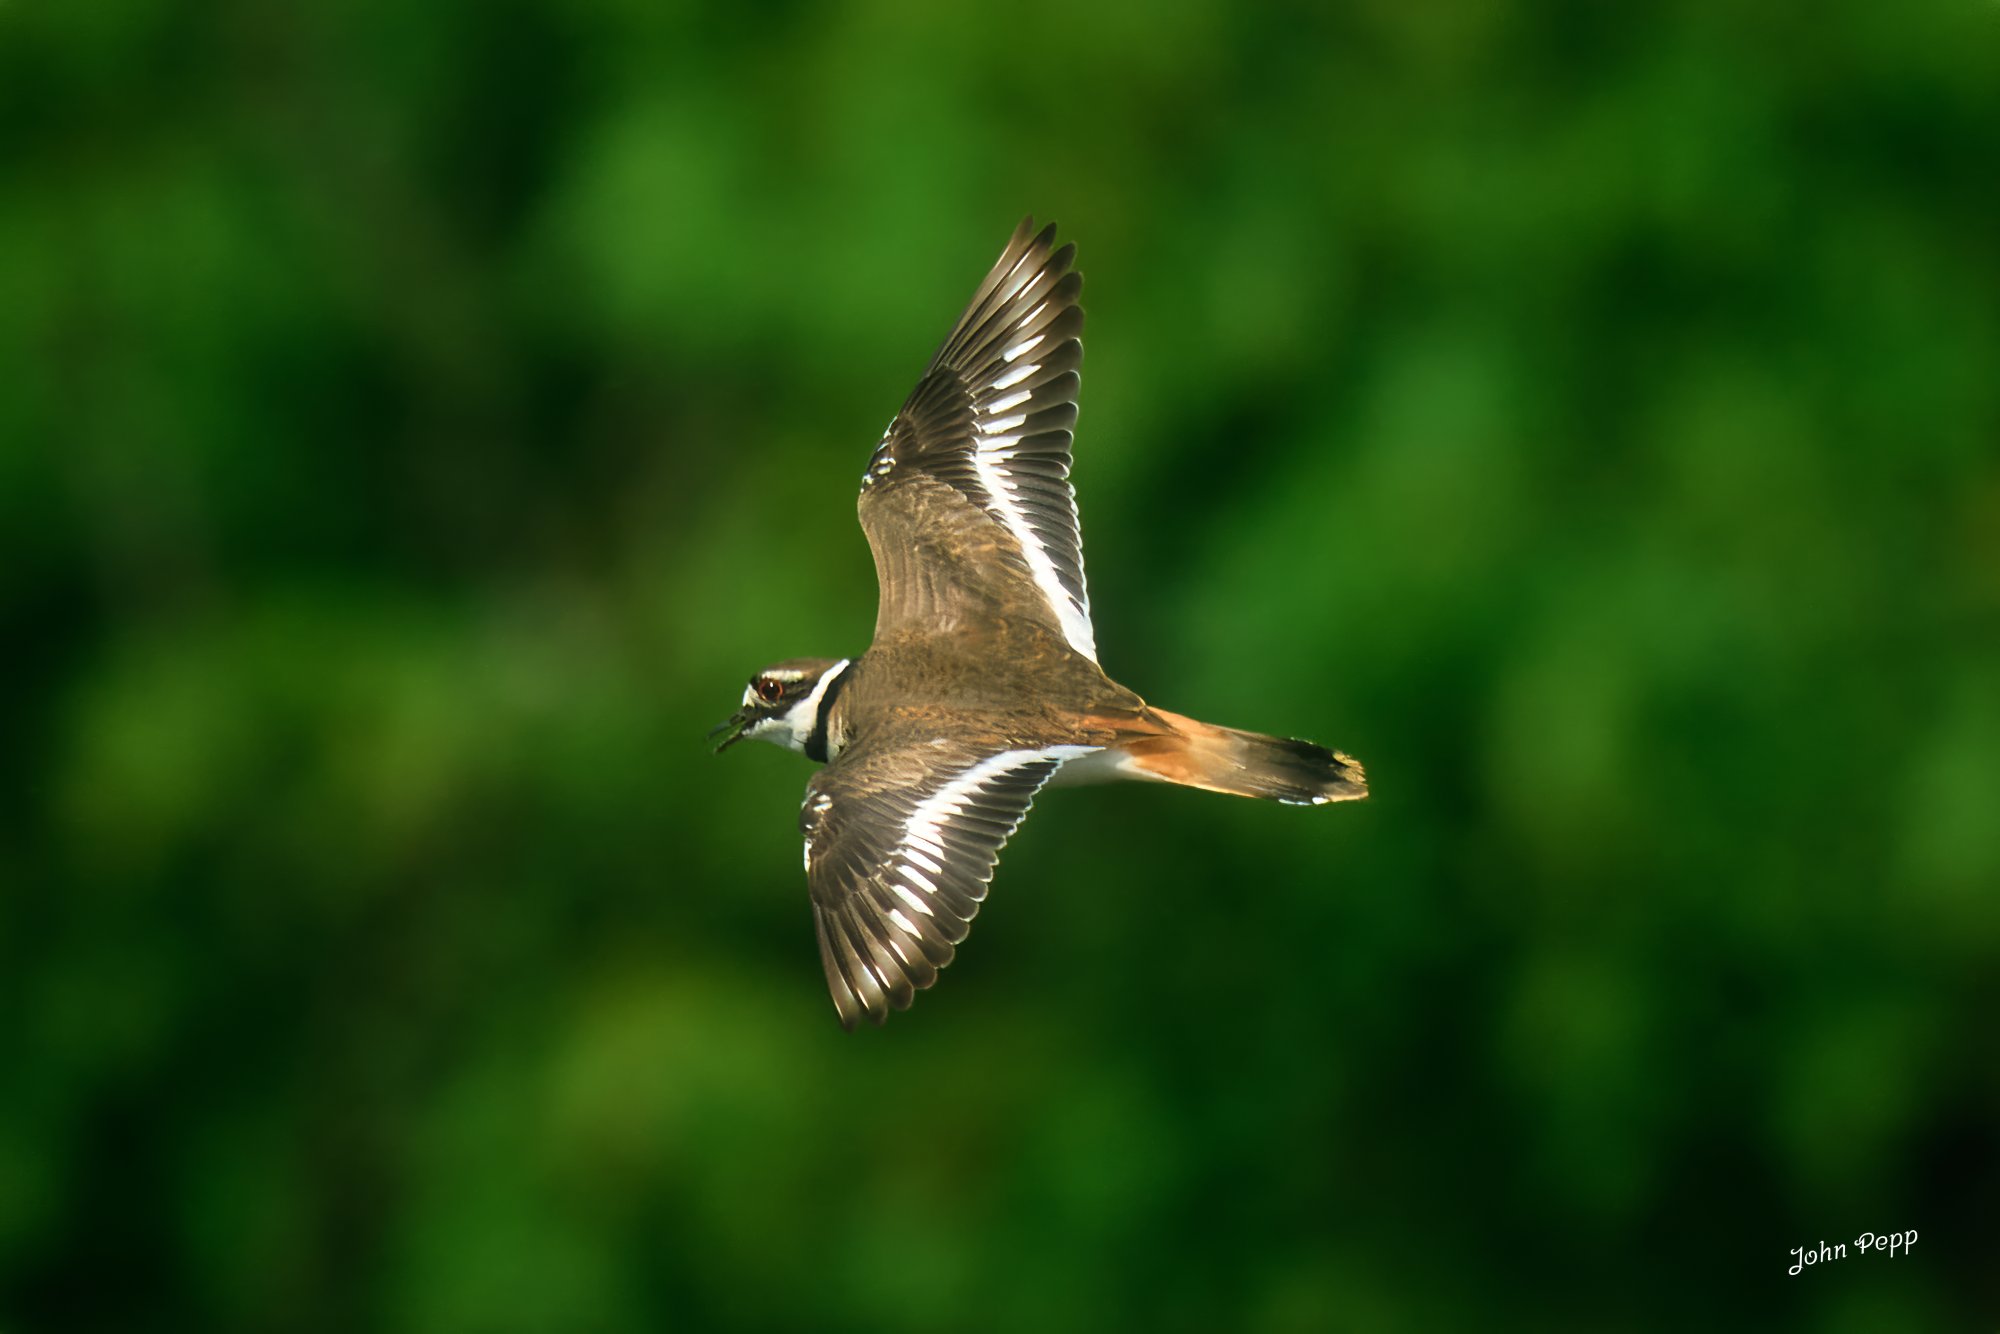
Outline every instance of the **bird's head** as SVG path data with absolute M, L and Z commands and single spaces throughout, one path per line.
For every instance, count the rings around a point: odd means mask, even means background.
M 764 668 L 748 680 L 738 712 L 712 730 L 710 735 L 723 734 L 716 753 L 745 738 L 761 739 L 810 754 L 816 735 L 824 748 L 825 706 L 830 704 L 829 691 L 850 666 L 849 659 L 790 659 Z

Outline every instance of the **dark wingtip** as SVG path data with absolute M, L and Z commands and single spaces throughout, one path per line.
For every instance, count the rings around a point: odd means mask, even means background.
M 1036 222 L 1032 213 L 1023 217 L 1012 233 L 1003 253 L 1017 253 L 1031 246 L 1036 238 Z
M 1023 217 L 1011 237 L 1006 248 L 1006 253 L 1015 253 L 1023 251 L 1034 251 L 1046 254 L 1054 245 L 1058 227 L 1052 219 L 1038 226 L 1032 213 Z

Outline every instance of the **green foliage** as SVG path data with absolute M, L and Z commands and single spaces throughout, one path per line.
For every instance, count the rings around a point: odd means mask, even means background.
M 1992 1037 L 2000 936 L 2000 10 L 1974 0 L 1799 7 L 1443 4 L 727 7 L 612 0 L 189 6 L 0 4 L 0 619 L 12 682 L 0 709 L 0 1327 L 12 1330 L 1246 1329 L 1959 1329 L 1993 1316 L 2000 1117 Z M 763 661 L 865 648 L 875 590 L 850 497 L 872 441 L 1014 222 L 1031 210 L 1079 241 L 1092 318 L 1077 473 L 1106 666 L 1169 708 L 1342 745 L 1369 764 L 1373 801 L 1314 813 L 1137 786 L 1056 793 L 1008 851 L 988 911 L 946 982 L 883 1032 L 841 1035 L 823 992 L 797 861 L 798 759 L 751 746 L 712 761 L 700 739 Z M 1908 1227 L 1917 1250 L 1786 1274 L 1791 1247 Z

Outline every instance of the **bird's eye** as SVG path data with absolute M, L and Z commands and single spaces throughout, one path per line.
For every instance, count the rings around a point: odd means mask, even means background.
M 752 684 L 756 696 L 765 703 L 774 703 L 780 698 L 783 692 L 782 684 L 777 680 L 769 678 L 759 678 Z

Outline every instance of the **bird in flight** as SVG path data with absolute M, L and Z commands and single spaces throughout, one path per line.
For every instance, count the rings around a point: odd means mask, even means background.
M 1092 627 L 1070 469 L 1082 347 L 1081 275 L 1073 269 L 1074 249 L 1026 218 L 1016 231 L 877 445 L 862 478 L 857 510 L 879 577 L 879 609 L 871 646 L 857 659 L 796 658 L 774 664 L 752 676 L 716 750 L 748 737 L 785 745 L 824 766 L 809 780 L 801 813 L 805 868 L 826 979 L 844 1028 L 906 1008 L 953 958 L 984 898 L 1001 849 L 1051 780 L 1143 779 L 1306 806 L 1366 797 L 1362 765 L 1318 744 L 1214 726 L 1152 706 L 1101 670 Z

